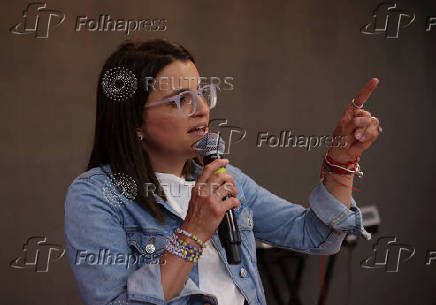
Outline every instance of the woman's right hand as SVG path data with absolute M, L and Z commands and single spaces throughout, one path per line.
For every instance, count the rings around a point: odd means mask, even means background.
M 213 173 L 221 167 L 225 167 L 230 161 L 227 159 L 218 159 L 203 167 L 203 171 L 192 190 L 187 215 L 181 228 L 195 235 L 204 242 L 210 239 L 217 229 L 227 210 L 234 208 L 239 207 L 240 203 L 237 197 L 237 190 L 235 186 L 235 182 L 232 176 L 226 173 Z M 234 197 L 230 197 L 223 201 L 222 198 L 231 192 Z

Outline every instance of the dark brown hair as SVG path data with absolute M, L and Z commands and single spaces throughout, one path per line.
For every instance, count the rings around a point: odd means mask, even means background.
M 144 187 L 147 182 L 157 186 L 157 191 L 162 194 L 163 200 L 167 199 L 150 163 L 148 153 L 142 148 L 137 136 L 136 128 L 143 124 L 143 116 L 144 106 L 149 94 L 145 81 L 146 77 L 154 78 L 163 68 L 176 60 L 189 61 L 195 62 L 193 56 L 180 44 L 159 39 L 142 42 L 136 42 L 128 41 L 122 44 L 105 62 L 99 77 L 97 85 L 97 95 L 95 133 L 93 146 L 87 170 L 96 167 L 101 167 L 109 163 L 112 174 L 123 173 L 134 179 L 137 186 L 137 193 L 134 200 L 163 224 L 164 216 L 160 206 L 150 192 L 146 193 Z M 120 101 L 113 101 L 105 95 L 102 86 L 102 79 L 105 72 L 116 67 L 126 68 L 134 73 L 137 80 L 137 88 L 134 94 L 126 100 Z M 186 175 L 190 171 L 191 160 L 187 160 L 183 169 L 183 174 Z

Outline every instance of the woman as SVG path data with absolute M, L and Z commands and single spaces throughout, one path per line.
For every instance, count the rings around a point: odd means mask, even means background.
M 226 159 L 217 160 L 205 166 L 193 146 L 207 132 L 210 110 L 217 104 L 214 85 L 198 86 L 200 77 L 191 54 L 181 45 L 162 40 L 153 40 L 142 43 L 125 43 L 106 60 L 98 84 L 95 138 L 87 171 L 76 178 L 68 189 L 65 206 L 65 234 L 68 257 L 84 303 L 93 305 L 116 304 L 266 304 L 263 288 L 256 264 L 255 238 L 275 246 L 305 253 L 324 255 L 337 253 L 346 233 L 371 237 L 363 228 L 360 211 L 351 195 L 353 175 L 359 172 L 358 161 L 362 152 L 368 148 L 381 132 L 378 120 L 361 108 L 379 81 L 373 78 L 345 110 L 333 135 L 345 137 L 347 146 L 330 148 L 322 166 L 325 177 L 309 196 L 309 210 L 280 198 L 262 187 Z M 235 214 L 241 235 L 241 265 L 229 265 L 217 234 L 217 228 L 227 209 L 235 208 Z M 227 172 L 218 171 L 226 165 Z

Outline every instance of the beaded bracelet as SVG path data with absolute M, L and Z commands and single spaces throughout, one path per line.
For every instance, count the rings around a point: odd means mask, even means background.
M 204 249 L 195 247 L 188 243 L 186 241 L 179 238 L 177 238 L 176 242 L 181 246 L 187 248 L 189 253 L 197 253 L 202 254 L 203 252 L 203 250 Z
M 168 252 L 176 255 L 191 262 L 195 262 L 194 263 L 198 261 L 199 257 L 198 255 L 186 255 L 183 253 L 174 250 L 176 249 L 173 245 L 169 245 L 166 249 Z
M 166 245 L 165 248 L 167 251 L 180 257 L 187 260 L 195 263 L 201 255 L 202 253 L 202 249 L 197 249 L 197 251 L 195 251 L 193 246 L 186 243 L 186 248 L 184 245 L 183 247 L 184 241 L 183 240 L 176 238 L 178 237 L 174 234 L 173 234 Z M 187 245 L 191 246 L 193 248 L 188 248 Z
M 180 228 L 176 228 L 175 231 L 175 233 L 180 233 L 192 239 L 203 248 L 207 247 L 206 246 L 205 243 L 194 234 L 188 232 Z
M 184 248 L 187 248 L 189 253 L 197 253 L 202 254 L 203 250 L 203 248 L 198 248 L 193 246 L 184 240 L 180 238 L 175 234 L 173 234 L 170 239 L 171 242 L 177 246 L 180 246 Z
M 186 248 L 180 247 L 180 245 L 169 242 L 169 245 L 173 248 L 171 248 L 173 252 L 175 252 L 181 256 L 185 258 L 190 258 L 188 257 L 196 258 L 200 257 L 200 255 L 202 254 L 198 253 L 189 252 Z
M 193 255 L 185 255 L 184 253 L 180 252 L 178 248 L 172 244 L 170 243 L 168 243 L 165 249 L 170 253 L 178 256 L 182 258 L 195 263 L 196 262 L 197 262 L 199 256 Z
M 168 243 L 166 248 L 170 253 L 175 254 L 181 257 L 186 259 L 190 258 L 195 259 L 193 258 L 197 258 L 202 254 L 196 253 L 190 253 L 185 249 L 179 245 L 177 244 L 175 244 L 170 241 Z

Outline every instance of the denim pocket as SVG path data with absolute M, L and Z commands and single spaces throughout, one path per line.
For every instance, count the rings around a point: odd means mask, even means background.
M 132 248 L 133 252 L 138 258 L 137 264 L 140 266 L 144 264 L 155 264 L 159 263 L 159 259 L 165 251 L 165 246 L 169 238 L 164 233 L 155 229 L 151 229 L 136 227 L 132 227 L 130 228 L 126 228 L 127 241 L 130 248 Z

